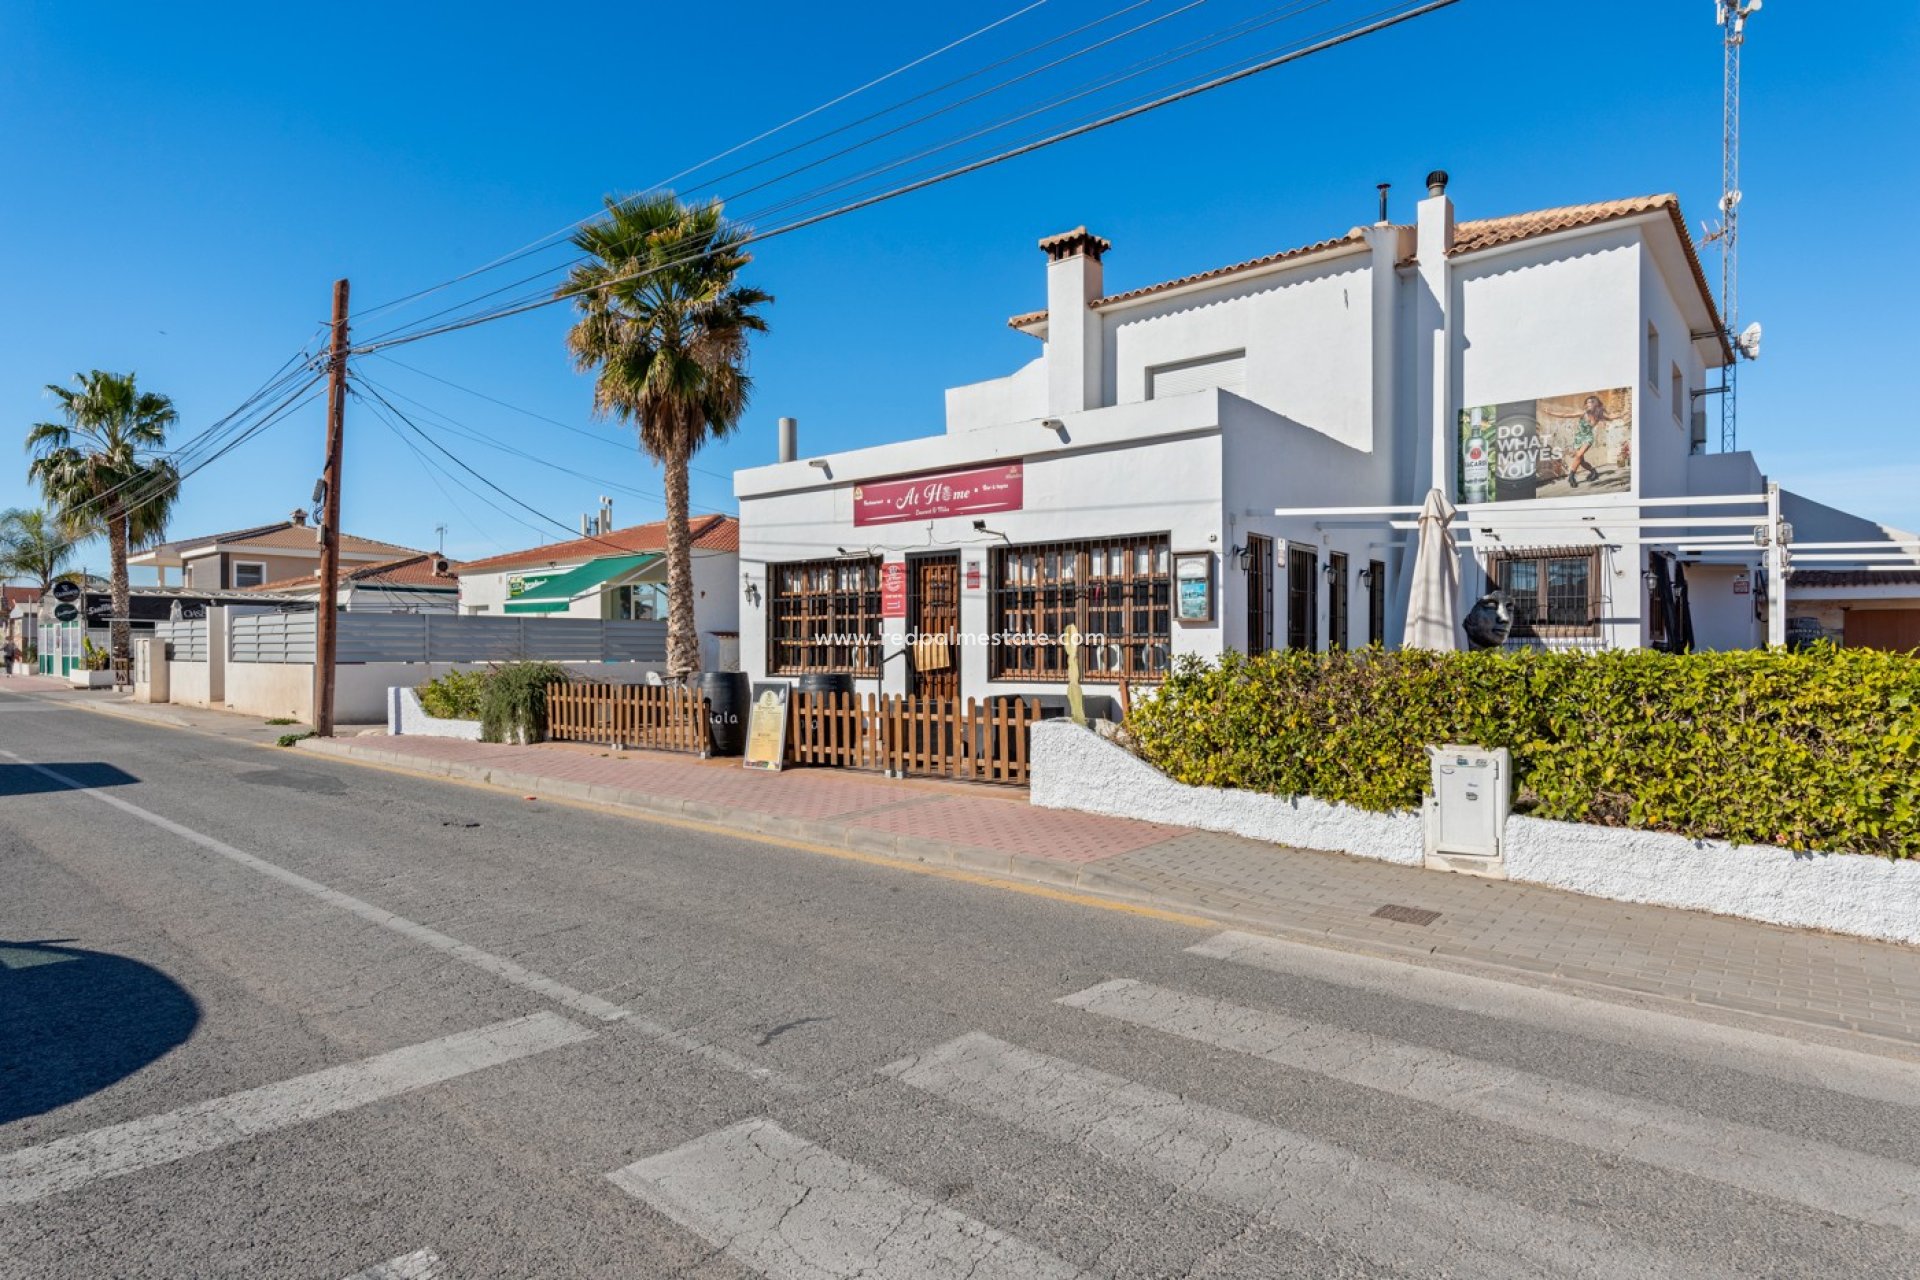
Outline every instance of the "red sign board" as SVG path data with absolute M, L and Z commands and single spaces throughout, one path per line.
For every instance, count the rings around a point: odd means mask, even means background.
M 1023 501 L 1023 467 L 1019 463 L 867 483 L 853 488 L 855 527 L 913 520 L 968 515 L 1021 509 Z
M 981 589 L 982 581 L 982 565 L 978 559 L 969 559 L 965 566 L 965 589 L 969 591 L 976 591 Z
M 907 612 L 907 582 L 906 565 L 901 562 L 886 562 L 881 565 L 881 605 L 883 617 L 905 617 Z

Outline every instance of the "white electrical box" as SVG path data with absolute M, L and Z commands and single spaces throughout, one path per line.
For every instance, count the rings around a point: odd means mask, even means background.
M 1456 745 L 1428 747 L 1432 788 L 1425 811 L 1426 861 L 1429 868 L 1454 870 L 1505 878 L 1503 856 L 1504 829 L 1511 802 L 1511 758 L 1508 750 Z

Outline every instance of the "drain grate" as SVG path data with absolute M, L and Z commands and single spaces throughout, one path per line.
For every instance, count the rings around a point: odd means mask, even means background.
M 1397 904 L 1388 904 L 1380 907 L 1371 913 L 1374 917 L 1425 927 L 1440 919 L 1441 912 Z

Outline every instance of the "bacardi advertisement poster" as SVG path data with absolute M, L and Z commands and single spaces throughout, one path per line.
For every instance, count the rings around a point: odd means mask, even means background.
M 1632 491 L 1632 388 L 1615 389 L 1472 407 L 1461 410 L 1458 489 L 1461 502 L 1468 504 L 1577 497 L 1587 494 L 1624 494 Z

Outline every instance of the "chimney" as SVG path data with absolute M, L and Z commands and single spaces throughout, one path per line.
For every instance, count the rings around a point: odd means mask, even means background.
M 1102 256 L 1112 245 L 1083 227 L 1042 239 L 1038 244 L 1047 257 L 1047 287 L 1048 329 L 1045 354 L 1048 384 L 1048 413 L 1055 415 L 1075 413 L 1100 406 L 1103 375 L 1103 332 L 1098 316 L 1091 311 L 1091 304 L 1103 294 Z
M 1389 213 L 1388 197 L 1391 184 L 1386 182 L 1376 184 L 1378 195 L 1378 215 L 1375 226 L 1385 226 L 1390 224 Z
M 784 463 L 797 461 L 797 420 L 792 417 L 780 417 L 778 421 L 778 461 Z
M 599 522 L 598 531 L 602 536 L 613 532 L 613 502 L 610 496 L 601 495 L 600 500 Z
M 592 536 L 594 532 L 594 517 L 583 512 L 579 519 L 579 526 L 580 534 L 583 538 Z
M 1428 197 L 1419 203 L 1417 211 L 1417 256 L 1422 262 L 1437 261 L 1451 251 L 1454 241 L 1454 211 L 1452 202 L 1446 194 L 1449 176 L 1444 170 L 1435 170 L 1427 176 Z
M 297 527 L 305 527 L 308 516 L 307 511 L 301 508 L 295 508 L 289 513 L 289 518 L 293 525 Z

